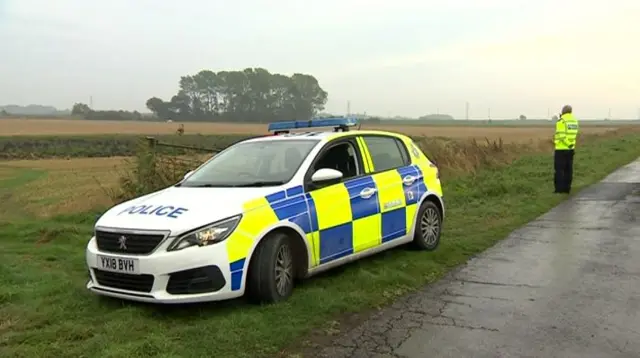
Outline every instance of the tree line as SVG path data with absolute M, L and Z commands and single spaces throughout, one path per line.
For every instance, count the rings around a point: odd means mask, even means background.
M 323 90 L 314 76 L 307 74 L 296 73 L 290 76 L 270 72 L 262 68 L 247 68 L 241 71 L 225 71 L 215 72 L 208 70 L 203 70 L 193 75 L 184 76 L 180 78 L 178 91 L 168 102 L 155 96 L 146 101 L 147 108 L 160 118 L 173 120 L 269 122 L 275 120 L 302 120 L 309 119 L 324 109 L 329 94 Z
M 157 97 L 151 97 L 146 102 L 146 106 L 158 119 L 181 121 L 223 121 L 268 122 L 276 120 L 303 120 L 310 119 L 323 109 L 327 101 L 328 93 L 322 89 L 315 77 L 308 74 L 296 73 L 290 76 L 270 72 L 262 68 L 247 68 L 241 71 L 225 71 L 215 72 L 208 70 L 203 70 L 193 75 L 182 76 L 179 81 L 177 93 L 167 101 Z M 92 120 L 137 120 L 146 119 L 143 113 L 119 110 L 99 111 L 94 110 L 84 103 L 75 103 L 71 111 L 72 115 Z

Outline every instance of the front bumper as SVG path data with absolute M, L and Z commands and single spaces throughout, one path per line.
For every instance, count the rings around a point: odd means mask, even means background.
M 92 238 L 86 248 L 86 262 L 89 269 L 90 278 L 85 287 L 96 294 L 137 301 L 161 303 L 185 303 L 224 300 L 241 296 L 244 291 L 242 276 L 244 262 L 234 263 L 235 268 L 229 264 L 225 242 L 205 247 L 195 247 L 173 252 L 167 252 L 163 244 L 150 255 L 128 255 L 117 253 L 101 252 L 97 246 L 96 239 Z M 135 273 L 117 272 L 103 269 L 100 256 L 111 258 L 132 259 L 137 260 Z

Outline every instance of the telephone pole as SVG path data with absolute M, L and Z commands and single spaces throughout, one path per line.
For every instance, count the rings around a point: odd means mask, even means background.
M 469 118 L 469 102 L 466 102 L 465 105 L 465 118 L 468 122 Z
M 350 101 L 347 101 L 347 116 L 351 115 L 350 114 Z

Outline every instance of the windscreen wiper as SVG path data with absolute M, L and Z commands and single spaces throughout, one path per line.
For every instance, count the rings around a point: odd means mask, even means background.
M 282 181 L 256 181 L 252 182 L 246 183 L 231 185 L 234 187 L 257 187 L 272 186 L 276 186 L 284 184 L 284 182 Z

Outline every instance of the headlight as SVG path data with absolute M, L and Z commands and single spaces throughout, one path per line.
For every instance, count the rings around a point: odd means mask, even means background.
M 167 251 L 175 251 L 194 246 L 206 246 L 220 242 L 226 239 L 236 228 L 242 216 L 238 215 L 233 217 L 216 222 L 176 238 Z

